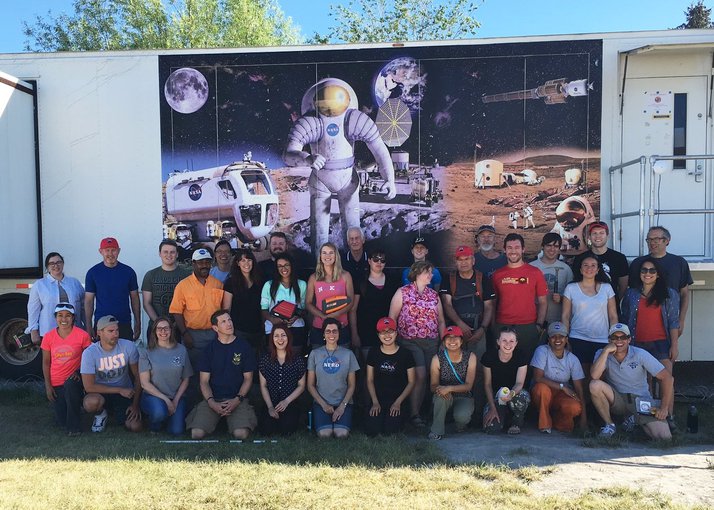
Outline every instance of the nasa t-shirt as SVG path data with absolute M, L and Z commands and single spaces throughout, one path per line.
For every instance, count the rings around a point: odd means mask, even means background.
M 343 347 L 338 347 L 333 351 L 323 346 L 311 351 L 308 360 L 308 371 L 315 371 L 316 381 L 316 388 L 321 397 L 330 405 L 337 406 L 342 402 L 347 391 L 349 373 L 359 370 L 359 365 L 355 356 L 352 351 Z
M 401 394 L 408 383 L 407 370 L 415 366 L 414 358 L 410 352 L 404 348 L 400 348 L 395 354 L 386 354 L 381 351 L 380 347 L 374 347 L 370 349 L 367 359 L 367 365 L 374 367 L 374 384 L 376 393 L 380 404 L 383 409 L 391 405 Z

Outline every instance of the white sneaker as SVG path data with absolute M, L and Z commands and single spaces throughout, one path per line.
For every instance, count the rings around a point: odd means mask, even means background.
M 96 432 L 96 433 L 104 431 L 108 417 L 107 409 L 105 409 L 101 413 L 94 416 L 93 424 L 91 428 L 92 432 Z

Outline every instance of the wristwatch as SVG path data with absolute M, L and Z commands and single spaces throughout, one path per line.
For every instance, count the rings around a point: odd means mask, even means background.
M 245 396 L 244 396 L 240 394 L 238 394 L 237 397 L 238 398 L 240 403 L 241 403 L 245 400 Z

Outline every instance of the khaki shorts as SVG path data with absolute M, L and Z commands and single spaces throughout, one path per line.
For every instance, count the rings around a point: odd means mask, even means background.
M 655 416 L 649 415 L 644 415 L 637 412 L 636 403 L 637 396 L 633 394 L 625 394 L 617 392 L 613 387 L 614 401 L 610 409 L 612 414 L 625 417 L 634 414 L 637 424 L 643 426 L 649 423 L 660 421 Z
M 207 401 L 203 400 L 190 412 L 186 419 L 186 427 L 189 429 L 200 429 L 211 435 L 222 417 L 210 408 Z M 226 419 L 229 433 L 231 433 L 235 430 L 245 428 L 253 430 L 257 427 L 257 418 L 253 408 L 246 400 L 239 405 Z

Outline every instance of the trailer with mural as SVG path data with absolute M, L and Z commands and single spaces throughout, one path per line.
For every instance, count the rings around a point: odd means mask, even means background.
M 688 258 L 694 272 L 693 300 L 680 346 L 681 360 L 714 361 L 714 350 L 706 332 L 712 329 L 714 298 L 714 177 L 712 163 L 712 57 L 714 53 L 714 30 L 660 31 L 417 43 L 234 49 L 0 55 L 0 212 L 4 242 L 0 255 L 0 376 L 16 378 L 39 370 L 38 350 L 17 349 L 14 338 L 26 328 L 26 302 L 31 283 L 43 274 L 43 253 L 57 250 L 66 258 L 65 272 L 82 280 L 86 270 L 98 261 L 98 241 L 108 235 L 119 238 L 122 259 L 141 275 L 159 263 L 156 248 L 162 238 L 174 238 L 185 252 L 226 238 L 233 247 L 248 246 L 264 259 L 267 236 L 273 231 L 284 231 L 307 265 L 316 246 L 329 239 L 342 247 L 346 228 L 359 225 L 365 233 L 368 249 L 384 248 L 392 267 L 407 265 L 410 255 L 405 247 L 415 236 L 426 237 L 435 265 L 449 269 L 455 246 L 474 243 L 475 228 L 492 223 L 501 238 L 511 231 L 525 235 L 527 255 L 536 256 L 544 232 L 560 232 L 564 257 L 586 250 L 583 230 L 598 218 L 611 223 L 613 247 L 632 258 L 643 253 L 645 232 L 650 225 L 666 225 L 674 234 L 669 250 Z

